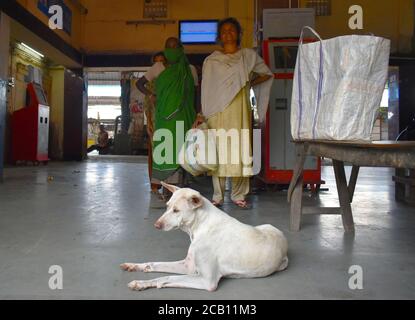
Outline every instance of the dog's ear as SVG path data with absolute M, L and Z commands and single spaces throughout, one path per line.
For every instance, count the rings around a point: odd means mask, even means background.
M 196 209 L 202 206 L 203 204 L 203 199 L 200 193 L 194 193 L 196 194 L 192 194 L 189 198 L 189 201 L 193 209 Z
M 161 181 L 162 186 L 166 188 L 168 190 L 173 193 L 181 188 L 179 188 L 179 187 L 165 183 L 166 182 Z

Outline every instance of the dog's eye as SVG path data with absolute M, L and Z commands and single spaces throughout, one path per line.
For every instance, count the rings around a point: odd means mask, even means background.
M 178 213 L 180 211 L 176 208 L 174 208 L 173 211 L 174 213 Z

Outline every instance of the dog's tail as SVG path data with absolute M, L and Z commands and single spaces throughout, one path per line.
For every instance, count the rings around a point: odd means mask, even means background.
M 288 261 L 289 263 L 288 257 L 284 257 L 282 260 L 282 261 L 279 267 L 278 271 L 282 271 L 286 269 L 288 266 Z

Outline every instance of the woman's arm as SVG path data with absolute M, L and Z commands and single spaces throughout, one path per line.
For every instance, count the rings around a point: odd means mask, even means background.
M 152 92 L 145 87 L 145 85 L 149 82 L 144 76 L 137 80 L 136 85 L 137 89 L 145 95 L 150 95 L 154 93 Z

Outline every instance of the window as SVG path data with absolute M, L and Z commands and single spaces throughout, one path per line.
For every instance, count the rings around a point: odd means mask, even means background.
M 315 15 L 318 16 L 330 16 L 331 14 L 331 0 L 307 0 L 306 8 L 314 8 L 315 10 Z
M 146 18 L 167 18 L 167 0 L 145 0 L 144 3 L 144 8 L 143 17 Z

